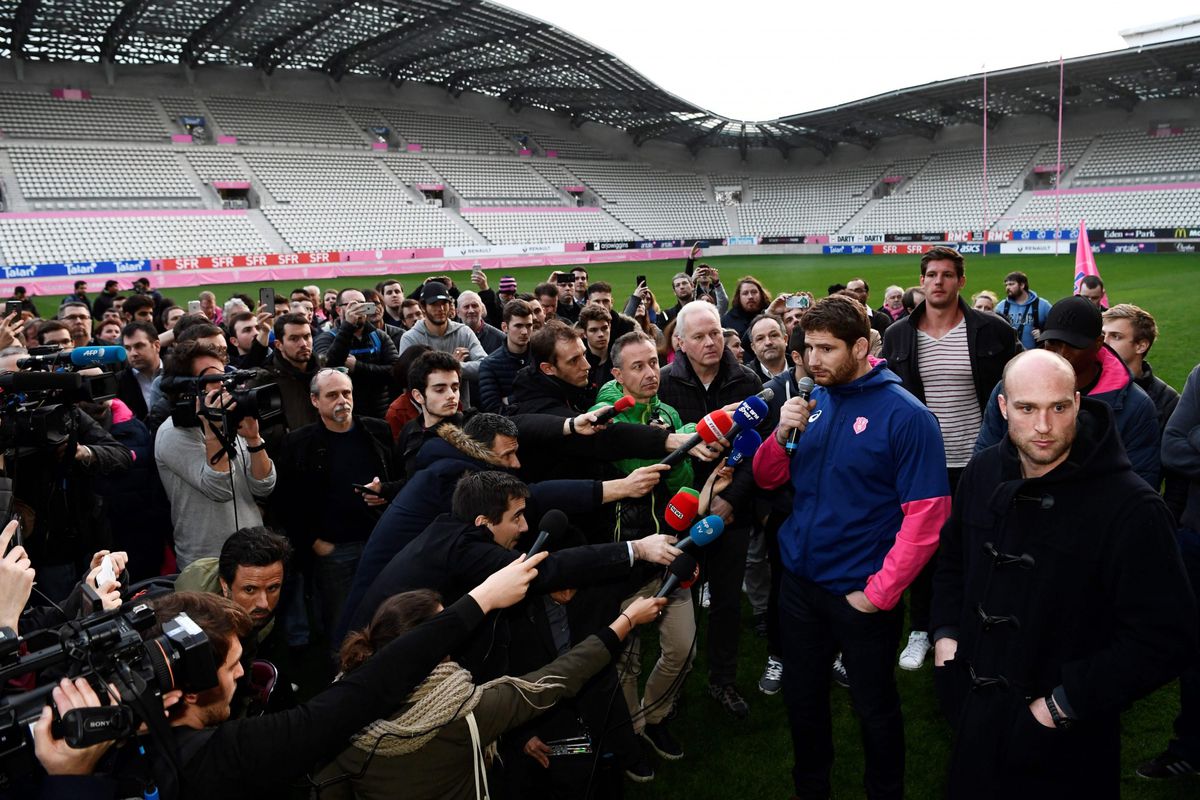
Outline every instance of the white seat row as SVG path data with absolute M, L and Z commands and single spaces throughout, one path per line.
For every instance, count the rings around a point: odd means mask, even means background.
M 600 212 L 466 213 L 462 216 L 492 243 L 500 245 L 532 243 L 556 243 L 598 241 L 617 241 L 627 239 L 629 234 L 613 221 L 607 214 Z
M 194 185 L 181 168 L 175 153 L 167 150 L 104 149 L 40 147 L 11 147 L 9 152 L 22 193 L 29 199 L 60 198 L 155 198 L 159 197 L 194 198 L 198 196 Z
M 169 132 L 160 121 L 149 98 L 96 96 L 86 100 L 66 100 L 54 98 L 47 94 L 4 92 L 0 94 L 0 133 L 9 138 L 90 139 L 125 141 L 163 141 L 169 137 Z

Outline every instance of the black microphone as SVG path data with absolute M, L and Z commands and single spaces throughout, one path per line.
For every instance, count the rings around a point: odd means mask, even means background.
M 683 552 L 672 561 L 668 568 L 668 576 L 659 591 L 655 594 L 655 598 L 661 598 L 667 596 L 680 586 L 689 586 L 695 574 L 697 563 L 694 557 L 687 552 Z
M 539 532 L 534 543 L 527 554 L 526 560 L 531 558 L 542 550 L 553 535 L 556 540 L 560 540 L 568 524 L 567 516 L 561 510 L 551 509 L 544 514 L 539 524 Z
M 807 403 L 814 388 L 815 384 L 811 377 L 806 376 L 798 382 L 798 397 L 802 400 Z M 799 439 L 802 432 L 799 428 L 794 428 L 789 433 L 785 448 L 786 454 L 790 457 L 794 455 L 798 448 Z

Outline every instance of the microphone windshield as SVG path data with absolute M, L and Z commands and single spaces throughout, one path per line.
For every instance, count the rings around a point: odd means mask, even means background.
M 699 504 L 699 494 L 694 490 L 684 487 L 669 501 L 664 511 L 664 520 L 670 528 L 678 532 L 686 530 L 696 517 Z
M 561 539 L 568 524 L 568 519 L 565 513 L 557 509 L 552 509 L 544 513 L 539 524 L 539 531 L 547 532 L 550 536 L 551 543 Z
M 635 401 L 631 396 L 626 395 L 623 396 L 615 402 L 614 407 L 616 413 L 621 413 L 629 409 L 635 405 Z
M 729 414 L 722 409 L 717 409 L 704 417 L 697 425 L 696 432 L 706 444 L 716 443 L 718 439 L 724 437 L 732 428 L 734 423 Z
M 742 428 L 747 429 L 755 428 L 765 420 L 768 410 L 766 402 L 758 396 L 750 396 L 735 409 L 733 416 L 734 422 Z
M 114 364 L 123 364 L 126 360 L 126 352 L 124 347 L 118 346 L 91 346 L 87 347 L 76 348 L 69 352 L 70 363 L 77 367 L 89 367 Z
M 705 546 L 717 538 L 723 533 L 725 526 L 721 516 L 712 514 L 696 522 L 689 532 L 689 536 L 695 545 L 701 547 Z
M 732 451 L 727 460 L 727 466 L 735 466 L 746 458 L 752 458 L 763 441 L 761 435 L 751 427 L 740 432 L 732 443 Z
M 683 552 L 672 561 L 668 568 L 669 574 L 676 577 L 679 581 L 681 585 L 688 585 L 694 576 L 697 565 L 696 559 L 687 552 Z

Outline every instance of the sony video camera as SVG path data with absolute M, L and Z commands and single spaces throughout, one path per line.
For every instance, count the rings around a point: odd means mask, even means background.
M 163 624 L 161 635 L 144 640 L 143 635 L 156 621 L 154 609 L 144 601 L 109 610 L 21 639 L 10 628 L 0 628 L 0 681 L 48 669 L 69 678 L 87 677 L 99 697 L 108 697 L 108 684 L 117 687 L 121 701 L 97 708 L 74 709 L 55 719 L 52 733 L 77 748 L 133 736 L 144 721 L 152 728 L 163 719 L 162 694 L 175 689 L 196 693 L 217 686 L 218 680 L 213 651 L 203 630 L 184 613 Z M 29 728 L 50 700 L 56 681 L 20 694 L 0 698 L 0 791 L 32 769 L 34 761 Z

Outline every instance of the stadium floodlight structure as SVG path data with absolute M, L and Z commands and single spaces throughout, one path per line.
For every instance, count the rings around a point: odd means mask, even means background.
M 794 150 L 816 150 L 826 156 L 841 144 L 869 149 L 882 139 L 909 134 L 931 139 L 946 125 L 984 122 L 980 74 L 895 91 L 832 107 L 765 121 L 734 121 L 670 94 L 605 50 L 536 18 L 481 0 L 25 0 L 0 1 L 0 60 L 100 62 L 130 64 L 238 65 L 263 70 L 318 70 L 338 80 L 350 75 L 373 76 L 396 84 L 409 81 L 438 86 L 456 96 L 468 91 L 499 98 L 515 110 L 534 107 L 565 115 L 577 127 L 590 122 L 625 130 L 638 145 L 655 139 L 683 145 L 695 152 L 707 147 L 776 149 L 786 157 Z M 1129 110 L 1143 101 L 1200 96 L 1200 36 L 1067 60 L 1063 63 L 1065 114 L 1110 106 Z M 988 74 L 988 125 L 1010 115 L 1041 114 L 1058 117 L 1060 65 L 1057 60 Z

